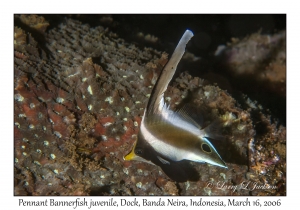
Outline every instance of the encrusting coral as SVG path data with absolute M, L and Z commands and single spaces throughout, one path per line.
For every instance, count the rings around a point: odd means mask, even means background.
M 158 76 L 168 59 L 168 55 L 150 48 L 140 49 L 133 44 L 127 43 L 116 34 L 101 26 L 93 27 L 71 19 L 66 19 L 56 27 L 46 32 L 46 27 L 50 24 L 39 16 L 16 15 L 15 18 L 34 30 L 30 32 L 20 26 L 15 26 L 14 41 L 14 126 L 14 151 L 15 161 L 14 165 L 15 195 L 250 195 L 285 195 L 285 130 L 282 126 L 278 128 L 263 114 L 256 116 L 261 119 L 266 132 L 257 132 L 252 120 L 251 113 L 238 107 L 236 101 L 225 91 L 215 86 L 205 85 L 200 78 L 183 73 L 171 83 L 165 94 L 165 98 L 173 109 L 188 101 L 195 110 L 205 111 L 204 125 L 219 117 L 224 123 L 223 132 L 226 136 L 226 140 L 213 142 L 228 166 L 228 169 L 197 163 L 188 163 L 199 173 L 199 180 L 195 181 L 177 182 L 169 178 L 159 167 L 145 163 L 124 161 L 123 157 L 131 149 L 136 137 L 144 110 Z M 208 182 L 216 186 L 220 183 L 227 185 L 236 185 L 243 182 L 249 182 L 275 186 L 275 189 L 251 190 L 239 189 L 235 191 L 225 188 L 209 187 Z M 45 43 L 40 43 L 35 37 L 34 31 L 44 35 Z

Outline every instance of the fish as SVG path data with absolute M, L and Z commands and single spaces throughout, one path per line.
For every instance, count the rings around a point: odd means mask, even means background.
M 206 163 L 220 167 L 227 168 L 226 164 L 210 141 L 208 139 L 219 135 L 214 133 L 217 123 L 212 123 L 204 128 L 201 127 L 188 113 L 186 107 L 175 111 L 171 110 L 169 106 L 164 99 L 164 94 L 177 68 L 177 66 L 185 51 L 185 48 L 190 39 L 194 36 L 192 31 L 186 30 L 183 35 L 169 60 L 163 69 L 156 83 L 153 88 L 152 92 L 142 118 L 139 131 L 135 142 L 131 151 L 122 158 L 125 160 L 133 160 L 140 161 L 155 165 L 164 166 L 170 166 L 177 162 L 185 160 L 202 163 Z

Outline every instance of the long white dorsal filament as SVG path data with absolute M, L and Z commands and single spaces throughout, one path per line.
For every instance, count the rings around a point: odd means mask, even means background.
M 147 111 L 156 114 L 154 113 L 159 114 L 159 113 L 162 109 L 164 105 L 164 93 L 176 70 L 177 66 L 183 55 L 184 54 L 186 45 L 191 38 L 193 37 L 193 33 L 189 30 L 186 30 L 179 42 L 173 54 L 168 62 L 164 68 L 153 90 L 147 107 Z

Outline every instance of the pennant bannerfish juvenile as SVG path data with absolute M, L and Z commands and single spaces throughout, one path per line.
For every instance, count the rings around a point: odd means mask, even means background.
M 193 37 L 193 33 L 189 30 L 186 30 L 179 42 L 173 54 L 161 73 L 153 89 L 142 119 L 140 129 L 135 143 L 130 153 L 123 158 L 126 160 L 134 160 L 143 161 L 152 164 L 159 162 L 163 164 L 168 164 L 175 161 L 188 160 L 198 162 L 204 162 L 221 167 L 228 168 L 220 156 L 214 147 L 207 138 L 214 136 L 212 133 L 212 124 L 203 129 L 183 110 L 175 111 L 170 110 L 164 100 L 164 93 L 176 70 L 177 66 L 185 51 L 185 47 L 189 40 Z

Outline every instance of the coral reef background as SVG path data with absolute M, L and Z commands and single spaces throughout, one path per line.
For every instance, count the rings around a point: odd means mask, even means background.
M 14 195 L 286 195 L 286 94 L 285 90 L 286 82 L 285 15 L 203 15 L 25 15 L 14 15 L 14 43 Z M 187 51 L 172 82 L 166 93 L 166 99 L 173 109 L 187 103 L 197 112 L 205 112 L 204 125 L 217 118 L 224 120 L 223 132 L 226 137 L 225 141 L 212 141 L 220 154 L 228 165 L 228 169 L 198 163 L 188 162 L 178 163 L 178 167 L 182 164 L 188 164 L 196 170 L 200 178 L 195 181 L 178 182 L 171 179 L 157 166 L 139 162 L 124 162 L 123 157 L 131 148 L 138 132 L 140 121 L 152 89 L 160 72 L 174 49 L 182 33 L 186 28 L 190 28 L 196 35 L 187 46 Z M 208 183 L 223 183 L 228 186 L 237 185 L 244 182 L 265 186 L 265 188 L 252 190 L 239 189 L 235 191 L 227 188 L 208 187 Z M 256 19 L 261 20 L 259 26 L 251 24 Z

